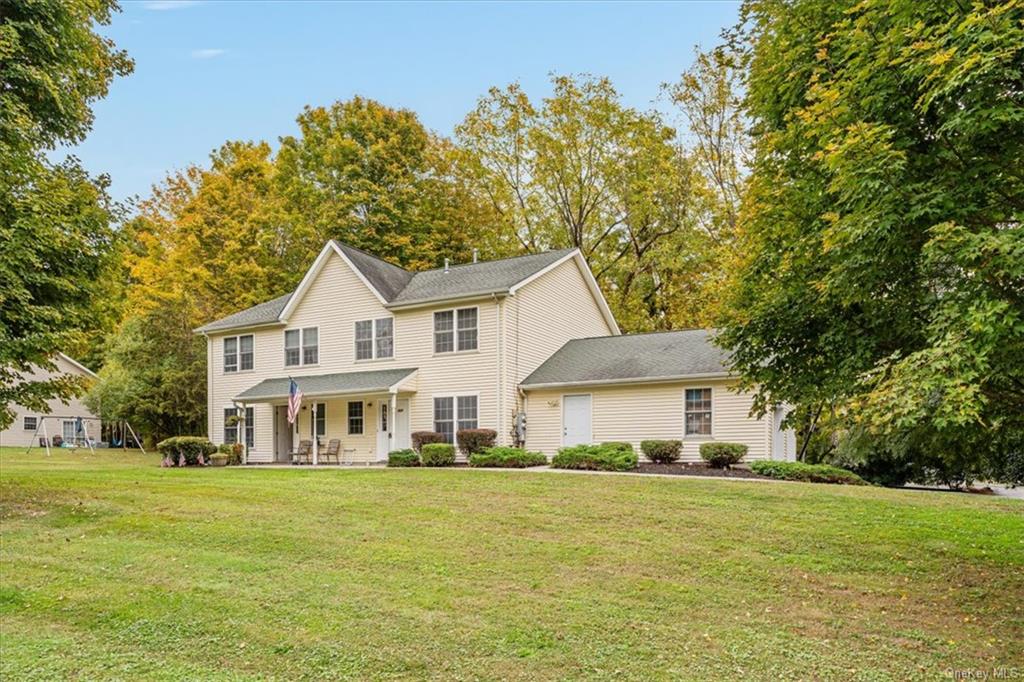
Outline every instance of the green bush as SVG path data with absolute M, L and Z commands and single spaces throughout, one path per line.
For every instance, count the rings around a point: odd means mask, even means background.
M 522 448 L 506 447 L 492 447 L 482 452 L 469 455 L 469 465 L 475 467 L 525 468 L 547 464 L 547 459 L 541 452 L 529 452 Z
M 619 452 L 634 452 L 632 444 L 628 442 L 620 441 L 607 441 L 600 443 L 600 447 Z
M 449 466 L 455 464 L 455 446 L 445 443 L 427 443 L 422 445 L 421 450 L 421 457 L 422 465 L 431 467 Z
M 638 461 L 637 456 L 628 443 L 603 443 L 599 445 L 581 445 L 561 448 L 552 460 L 551 465 L 556 468 L 614 471 L 628 471 L 636 468 Z
M 168 467 L 173 466 L 192 466 L 205 464 L 210 455 L 217 451 L 217 447 L 203 437 L 185 436 L 179 436 L 166 439 L 157 444 L 158 451 L 163 455 L 162 466 Z
M 462 429 L 457 432 L 456 437 L 460 450 L 467 455 L 483 452 L 485 449 L 493 447 L 498 433 L 492 429 Z
M 387 466 L 390 467 L 416 467 L 420 466 L 420 461 L 419 456 L 413 449 L 403 449 L 389 452 Z
M 411 433 L 412 448 L 420 453 L 423 445 L 434 443 L 446 443 L 445 438 L 443 434 L 432 431 L 419 431 Z
M 648 459 L 655 463 L 668 464 L 676 462 L 681 456 L 682 441 L 678 440 L 645 440 L 641 442 L 641 450 Z
M 222 454 L 231 455 L 233 452 L 233 444 L 223 443 L 217 447 L 217 452 Z
M 861 477 L 851 471 L 830 465 L 818 464 L 808 464 L 800 462 L 774 461 L 756 461 L 751 464 L 751 469 L 756 473 L 773 478 L 785 480 L 854 485 L 869 485 Z
M 725 442 L 710 442 L 701 444 L 699 449 L 701 457 L 713 468 L 724 468 L 728 469 L 732 465 L 740 462 L 747 455 L 747 446 L 742 444 Z

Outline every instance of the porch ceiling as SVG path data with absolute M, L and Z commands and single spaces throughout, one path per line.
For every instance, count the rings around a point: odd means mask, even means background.
M 244 403 L 269 402 L 287 399 L 289 394 L 289 380 L 294 379 L 305 397 L 314 397 L 366 393 L 378 393 L 396 390 L 418 371 L 418 368 L 404 368 L 305 376 L 283 377 L 267 379 L 239 394 L 233 400 Z M 402 390 L 408 390 L 408 386 L 402 386 Z

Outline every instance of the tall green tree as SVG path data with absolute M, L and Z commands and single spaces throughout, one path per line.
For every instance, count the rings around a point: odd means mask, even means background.
M 742 262 L 737 270 L 724 340 L 749 385 L 758 387 L 759 408 L 777 400 L 797 403 L 812 412 L 835 411 L 898 459 L 938 456 L 938 463 L 979 472 L 1020 450 L 1024 441 L 1024 169 L 1024 4 L 1019 0 L 984 3 L 921 3 L 908 0 L 802 0 L 790 3 L 750 0 L 743 7 L 744 23 L 735 36 L 751 59 L 746 102 L 757 139 L 753 172 L 740 221 Z
M 500 220 L 494 233 L 507 247 L 529 252 L 561 247 L 578 247 L 589 262 L 625 329 L 673 327 L 693 313 L 688 300 L 670 295 L 679 269 L 685 269 L 695 231 L 701 182 L 687 153 L 677 143 L 674 130 L 664 124 L 658 115 L 625 107 L 610 81 L 598 78 L 554 76 L 552 95 L 536 106 L 516 83 L 504 89 L 492 88 L 456 130 L 456 141 L 462 152 L 462 169 L 479 194 L 489 202 Z
M 14 403 L 43 412 L 49 399 L 68 399 L 83 389 L 80 380 L 66 376 L 40 381 L 22 378 L 34 366 L 55 370 L 52 358 L 58 350 L 73 352 L 84 343 L 83 330 L 94 325 L 89 313 L 94 311 L 97 288 L 107 272 L 115 234 L 110 226 L 118 217 L 117 207 L 108 199 L 106 178 L 91 178 L 73 158 L 54 165 L 45 155 L 59 144 L 80 142 L 92 125 L 91 103 L 105 95 L 113 77 L 130 73 L 133 65 L 125 54 L 95 32 L 96 26 L 108 23 L 118 5 L 107 0 L 42 1 L 5 3 L 0 12 L 0 429 L 11 423 Z

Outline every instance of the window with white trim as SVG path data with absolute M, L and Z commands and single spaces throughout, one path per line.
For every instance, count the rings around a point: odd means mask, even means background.
M 348 403 L 348 435 L 358 435 L 363 434 L 364 426 L 364 406 L 362 401 L 353 401 Z
M 326 403 L 317 403 L 315 415 L 311 412 L 311 433 L 315 433 L 316 437 L 323 437 L 326 433 Z
M 233 444 L 238 442 L 238 431 L 237 408 L 224 408 L 223 412 L 224 418 L 224 435 L 223 442 L 226 444 Z
M 712 388 L 707 388 L 685 389 L 684 408 L 685 436 L 710 436 L 712 432 Z
M 444 353 L 469 351 L 478 349 L 478 307 L 472 307 L 452 310 L 438 311 L 434 313 L 434 353 Z
M 394 318 L 387 317 L 374 320 L 363 320 L 355 322 L 355 360 L 367 360 L 392 358 L 394 354 Z
M 318 327 L 314 327 L 285 330 L 285 366 L 312 365 L 318 364 L 319 360 L 318 349 Z
M 25 416 L 23 422 L 23 429 L 29 431 L 34 431 L 37 429 L 38 425 L 37 417 L 33 416 Z
M 254 366 L 254 338 L 252 334 L 228 337 L 223 338 L 223 372 L 228 373 L 251 370 Z
M 249 406 L 245 408 L 245 420 L 244 424 L 245 444 L 249 448 L 254 447 L 254 436 L 255 432 L 254 415 L 254 407 Z
M 465 429 L 478 429 L 478 397 L 474 395 L 464 395 L 462 396 L 446 396 L 434 398 L 434 431 L 443 435 L 447 443 L 454 443 L 457 431 Z

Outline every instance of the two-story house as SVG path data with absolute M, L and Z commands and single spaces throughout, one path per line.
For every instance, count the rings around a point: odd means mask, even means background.
M 412 431 L 437 431 L 451 440 L 463 428 L 494 428 L 502 445 L 525 439 L 525 446 L 553 455 L 561 445 L 592 441 L 687 437 L 695 443 L 712 438 L 748 442 L 753 457 L 779 456 L 787 434 L 779 433 L 774 446 L 772 420 L 749 417 L 750 395 L 726 391 L 731 382 L 721 356 L 703 331 L 623 336 L 581 253 L 574 249 L 411 272 L 348 245 L 329 241 L 294 292 L 200 327 L 208 346 L 208 430 L 213 442 L 245 442 L 249 463 L 287 462 L 300 439 L 341 439 L 345 463 L 372 463 L 386 460 L 388 451 L 409 447 Z M 293 425 L 288 422 L 287 400 L 292 379 L 303 393 L 302 411 Z M 696 458 L 696 449 L 683 447 L 686 458 Z

